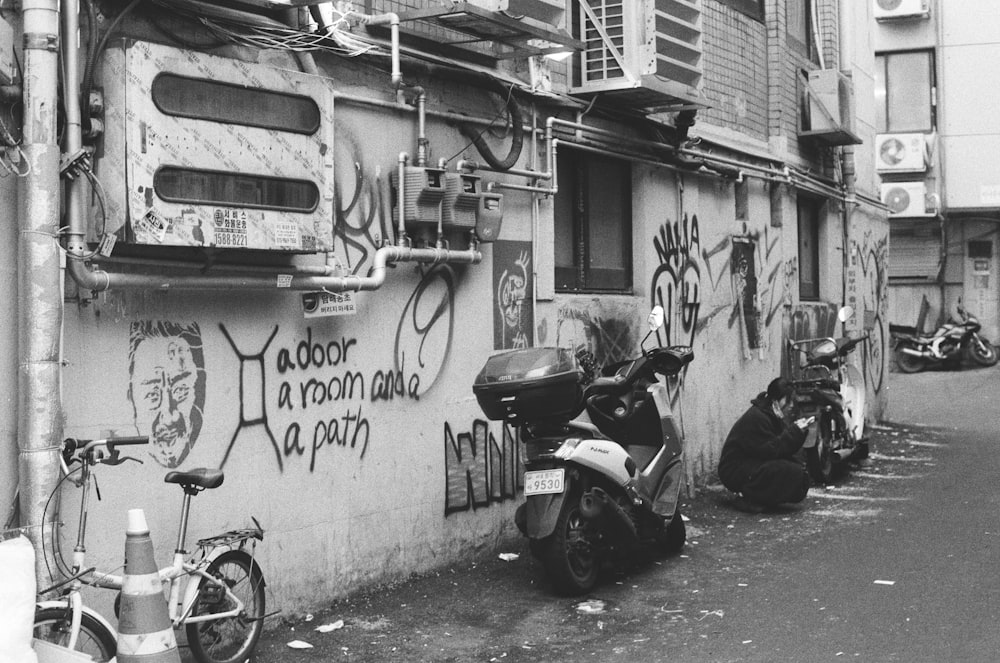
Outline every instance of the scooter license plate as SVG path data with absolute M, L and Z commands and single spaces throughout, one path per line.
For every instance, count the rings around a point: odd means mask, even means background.
M 564 468 L 551 470 L 531 471 L 525 473 L 524 478 L 524 492 L 525 496 L 542 494 L 555 494 L 562 493 L 564 489 Z

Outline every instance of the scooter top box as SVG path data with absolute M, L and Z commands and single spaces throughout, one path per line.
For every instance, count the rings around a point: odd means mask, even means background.
M 490 420 L 508 420 L 520 423 L 525 421 L 570 420 L 583 410 L 583 388 L 581 382 L 583 374 L 572 351 L 564 348 L 543 347 L 508 351 L 490 357 L 476 378 L 473 389 L 482 410 Z

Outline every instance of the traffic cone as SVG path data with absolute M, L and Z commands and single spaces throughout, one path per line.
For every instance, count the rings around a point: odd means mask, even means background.
M 125 566 L 121 599 L 117 645 L 117 663 L 180 663 L 180 658 L 153 552 L 153 547 L 144 513 L 141 509 L 133 509 L 128 511 L 125 551 Z

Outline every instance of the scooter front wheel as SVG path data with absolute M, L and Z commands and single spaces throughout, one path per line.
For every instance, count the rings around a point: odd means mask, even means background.
M 541 555 L 544 567 L 556 591 L 564 595 L 578 595 L 587 592 L 596 585 L 600 568 L 600 560 L 591 541 L 590 523 L 581 514 L 578 494 L 570 494 L 565 501 L 559 514 L 553 534 L 539 541 L 537 548 Z
M 995 347 L 984 337 L 977 338 L 973 335 L 966 349 L 968 358 L 978 365 L 985 367 L 990 367 L 997 364 L 1000 358 Z

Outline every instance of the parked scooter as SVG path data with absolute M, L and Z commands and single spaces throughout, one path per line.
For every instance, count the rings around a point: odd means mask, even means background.
M 1000 357 L 996 349 L 986 338 L 979 334 L 981 325 L 977 318 L 967 313 L 959 300 L 957 307 L 958 321 L 952 316 L 930 336 L 919 334 L 915 328 L 890 324 L 890 332 L 895 348 L 896 363 L 903 373 L 913 373 L 918 372 L 931 365 L 940 364 L 950 368 L 958 368 L 963 357 L 976 364 L 986 367 L 995 365 Z
M 847 461 L 864 459 L 869 454 L 868 438 L 864 437 L 866 388 L 863 377 L 855 367 L 847 362 L 847 355 L 869 337 L 865 336 L 854 338 L 839 338 L 827 337 L 789 341 L 787 348 L 792 377 L 797 416 L 814 416 L 817 422 L 810 435 L 816 436 L 815 445 L 806 448 L 806 466 L 813 480 L 820 483 L 828 483 Z M 853 307 L 845 306 L 838 311 L 838 318 L 843 324 L 854 315 Z
M 609 367 L 612 374 L 594 378 L 590 353 L 573 354 L 564 348 L 532 348 L 501 353 L 490 358 L 476 379 L 473 392 L 487 417 L 519 427 L 525 471 L 524 480 L 525 503 L 518 508 L 514 521 L 528 539 L 531 552 L 540 559 L 557 592 L 569 595 L 584 593 L 596 585 L 602 564 L 651 545 L 668 554 L 681 550 L 687 535 L 679 507 L 679 492 L 682 482 L 682 439 L 670 407 L 666 385 L 656 377 L 677 375 L 694 357 L 689 346 L 643 348 L 641 356 Z M 663 324 L 663 308 L 655 307 L 649 317 L 649 331 L 641 345 Z M 590 421 L 578 417 L 585 408 Z

